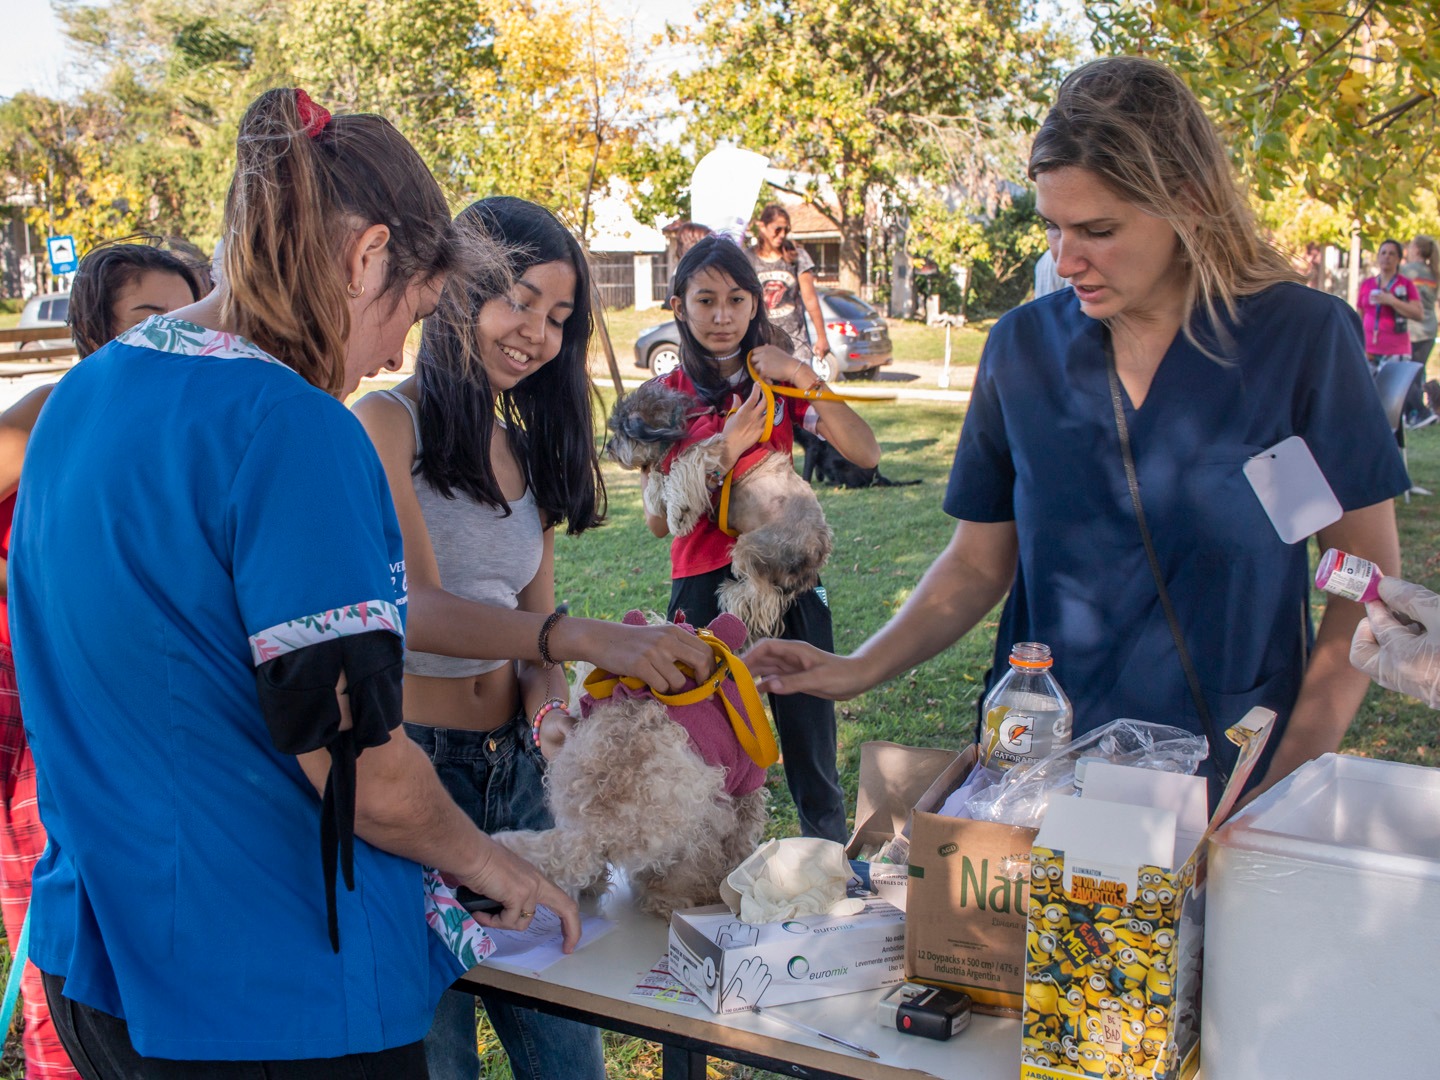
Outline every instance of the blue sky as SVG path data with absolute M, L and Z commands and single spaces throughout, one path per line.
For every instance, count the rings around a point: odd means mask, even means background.
M 49 0 L 21 0 L 12 6 L 20 9 L 7 16 L 4 35 L 0 35 L 0 97 L 8 97 L 23 89 L 52 95 L 63 95 L 84 84 L 84 74 L 77 69 Z M 685 17 L 694 7 L 694 0 L 600 0 L 599 6 L 615 17 L 634 20 L 637 32 L 643 35 L 661 28 L 667 18 L 674 20 Z

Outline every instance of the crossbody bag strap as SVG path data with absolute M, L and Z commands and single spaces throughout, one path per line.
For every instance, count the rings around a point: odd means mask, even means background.
M 1213 754 L 1216 744 L 1214 725 L 1167 589 L 1144 512 L 1125 413 L 1121 387 L 1112 346 L 1107 343 L 1106 352 L 1108 378 L 1115 420 L 1131 502 L 1162 607 L 1205 735 Z

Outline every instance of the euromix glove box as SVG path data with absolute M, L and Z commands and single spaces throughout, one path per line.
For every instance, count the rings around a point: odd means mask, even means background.
M 1205 1075 L 1232 1080 L 1271 1080 L 1278 1077 L 1412 1077 L 1440 1075 L 1427 1049 L 1440 1028 L 1440 1002 L 1435 985 L 1440 966 L 1440 936 L 1434 925 L 1440 906 L 1440 769 L 1331 754 L 1308 763 L 1263 795 L 1214 835 L 1209 852 L 1209 907 L 1205 930 L 1206 966 L 1202 1016 L 1202 1062 Z
M 1027 926 L 1020 1080 L 1064 1080 L 1110 1076 L 1150 1080 L 1181 1080 L 1194 1075 L 1199 1065 L 1201 963 L 1206 913 L 1207 839 L 1231 811 L 1263 750 L 1276 714 L 1256 708 L 1225 734 L 1242 749 L 1214 815 L 1207 820 L 1207 783 L 1199 777 L 1092 761 L 1086 770 L 1083 795 L 1052 800 L 1034 843 Z M 1251 964 L 1250 978 L 1268 983 L 1269 969 Z M 1282 1069 L 1274 1078 L 1307 1075 Z M 1206 1074 L 1232 1080 L 1227 1072 Z
M 808 916 L 755 926 L 742 921 L 723 904 L 677 911 L 671 915 L 668 955 L 669 970 L 715 1013 L 742 1012 L 757 1004 L 778 1005 L 878 988 L 904 981 L 904 913 L 886 901 L 874 899 L 852 917 Z

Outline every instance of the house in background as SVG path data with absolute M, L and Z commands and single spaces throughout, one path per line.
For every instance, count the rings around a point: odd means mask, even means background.
M 791 239 L 803 246 L 814 262 L 817 284 L 838 287 L 841 234 L 837 222 L 828 210 L 783 194 L 778 200 L 786 208 L 791 220 Z
M 629 205 L 629 186 L 620 181 L 612 181 L 611 185 L 592 202 L 593 220 L 587 247 L 593 276 L 603 304 L 608 309 L 633 307 L 640 310 L 662 306 L 668 283 L 667 238 L 658 228 L 642 224 L 635 217 Z

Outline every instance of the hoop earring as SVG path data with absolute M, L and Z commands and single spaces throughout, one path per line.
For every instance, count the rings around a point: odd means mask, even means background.
M 357 288 L 354 282 L 346 285 L 347 294 L 353 299 L 357 299 L 365 293 L 365 286 L 361 285 Z

